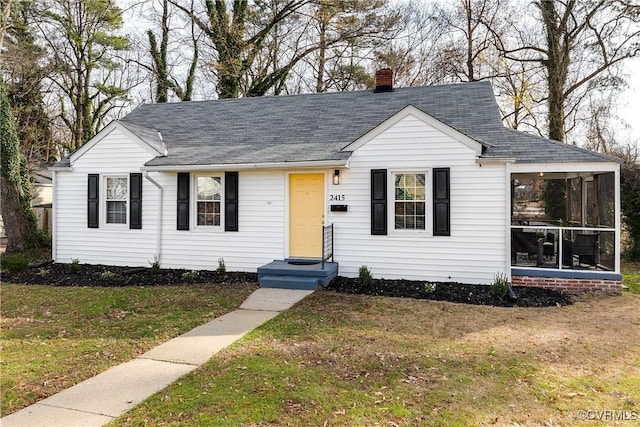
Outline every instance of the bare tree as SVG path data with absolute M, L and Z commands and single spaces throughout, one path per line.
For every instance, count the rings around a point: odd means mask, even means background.
M 170 15 L 169 0 L 161 0 L 162 10 L 160 20 L 160 42 L 159 44 L 155 32 L 150 29 L 146 32 L 149 44 L 149 53 L 152 61 L 151 65 L 140 64 L 146 69 L 150 71 L 156 84 L 156 102 L 167 102 L 169 98 L 169 91 L 173 92 L 181 101 L 188 101 L 192 99 L 196 73 L 199 57 L 198 36 L 196 32 L 195 23 L 191 20 L 189 24 L 190 30 L 189 41 L 192 51 L 192 55 L 189 67 L 186 71 L 185 83 L 183 85 L 178 82 L 178 78 L 172 74 L 172 64 L 169 63 L 169 57 L 170 41 L 169 36 L 171 31 L 170 22 Z M 193 13 L 194 7 L 192 0 L 190 8 L 191 13 Z M 180 43 L 182 51 L 185 48 L 184 43 Z M 179 75 L 182 70 L 178 70 Z
M 449 29 L 446 43 L 443 49 L 453 61 L 452 65 L 458 78 L 462 81 L 474 81 L 496 77 L 500 74 L 498 59 L 498 39 L 504 37 L 510 18 L 510 4 L 504 1 L 492 0 L 458 0 L 450 10 L 443 9 L 441 15 Z
M 40 35 L 52 53 L 56 68 L 56 72 L 51 78 L 58 90 L 61 109 L 59 116 L 71 132 L 71 142 L 68 147 L 73 150 L 79 147 L 92 137 L 99 129 L 108 113 L 117 106 L 117 102 L 124 99 L 128 91 L 115 83 L 121 63 L 116 55 L 118 51 L 123 51 L 129 48 L 128 38 L 116 34 L 122 25 L 122 11 L 109 0 L 99 0 L 88 2 L 77 0 L 43 0 L 42 7 L 43 20 L 40 26 Z
M 3 50 L 3 45 L 6 33 L 10 27 L 10 19 L 13 0 L 4 0 L 4 1 L 0 8 L 0 55 Z
M 388 2 L 373 0 L 358 0 L 349 2 L 339 1 L 322 1 L 311 8 L 311 26 L 317 35 L 317 49 L 305 60 L 312 68 L 315 79 L 315 92 L 323 92 L 329 89 L 345 90 L 371 86 L 373 82 L 371 70 L 367 69 L 366 61 L 374 51 L 390 41 L 397 32 L 401 12 L 390 7 Z
M 573 0 L 554 1 L 548 0 L 539 0 L 534 3 L 539 12 L 539 21 L 544 30 L 544 40 L 532 43 L 524 43 L 516 47 L 503 49 L 504 57 L 512 60 L 541 63 L 546 73 L 548 136 L 561 142 L 565 140 L 569 117 L 576 114 L 587 92 L 609 86 L 619 80 L 607 78 L 616 74 L 618 65 L 623 61 L 640 53 L 640 5 L 631 1 L 619 0 L 604 0 L 585 2 Z M 523 34 L 527 29 L 519 29 Z
M 360 39 L 380 34 L 393 18 L 386 14 L 379 13 L 378 3 L 370 0 L 356 0 L 345 2 L 302 0 L 275 0 L 251 3 L 244 1 L 227 2 L 222 0 L 209 0 L 205 2 L 206 9 L 203 15 L 189 10 L 174 0 L 170 0 L 174 5 L 188 14 L 207 37 L 208 42 L 215 52 L 214 70 L 217 80 L 217 89 L 219 97 L 259 96 L 269 93 L 278 93 L 282 90 L 289 75 L 299 63 L 321 49 L 324 53 L 318 59 L 327 63 L 327 54 L 331 48 L 346 45 Z M 319 79 L 323 80 L 326 72 L 325 67 L 320 68 L 313 65 L 316 91 Z M 319 23 L 319 34 L 314 24 Z

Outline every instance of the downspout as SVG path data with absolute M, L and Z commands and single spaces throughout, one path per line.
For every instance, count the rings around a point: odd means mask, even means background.
M 144 177 L 158 189 L 160 193 L 158 200 L 158 206 L 157 210 L 158 214 L 157 237 L 157 242 L 156 244 L 157 248 L 156 253 L 156 261 L 161 265 L 162 229 L 162 217 L 163 195 L 163 188 L 153 179 L 149 176 L 147 171 L 144 172 Z
M 512 281 L 511 248 L 512 241 L 511 240 L 512 233 L 511 226 L 512 204 L 512 177 L 511 164 L 507 163 L 505 166 L 506 178 L 505 205 L 505 221 L 506 227 L 505 246 L 506 250 L 505 257 L 505 266 L 506 274 L 510 284 Z
M 56 179 L 56 171 L 52 171 L 52 204 L 51 213 L 52 217 L 51 238 L 51 259 L 55 262 L 57 255 L 57 234 L 56 195 L 57 190 Z

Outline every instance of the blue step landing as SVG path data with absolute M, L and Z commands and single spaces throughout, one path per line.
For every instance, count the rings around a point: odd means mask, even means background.
M 296 289 L 307 290 L 314 290 L 319 286 L 328 284 L 338 275 L 338 263 L 334 262 L 325 262 L 323 268 L 321 260 L 297 259 L 287 259 L 283 260 L 276 260 L 258 268 L 258 280 L 261 287 L 270 288 Z

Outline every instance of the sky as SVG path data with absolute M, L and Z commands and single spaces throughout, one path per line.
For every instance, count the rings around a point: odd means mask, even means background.
M 627 62 L 627 71 L 629 74 L 629 87 L 621 98 L 619 106 L 619 115 L 631 128 L 629 134 L 632 140 L 636 140 L 636 145 L 640 146 L 640 58 L 637 57 Z

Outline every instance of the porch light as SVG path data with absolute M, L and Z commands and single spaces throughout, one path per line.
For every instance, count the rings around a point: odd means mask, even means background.
M 339 185 L 340 183 L 340 170 L 336 169 L 335 171 L 334 169 L 333 180 L 333 184 L 335 185 Z
M 539 172 L 538 176 L 539 174 L 539 177 L 544 177 L 544 172 Z

